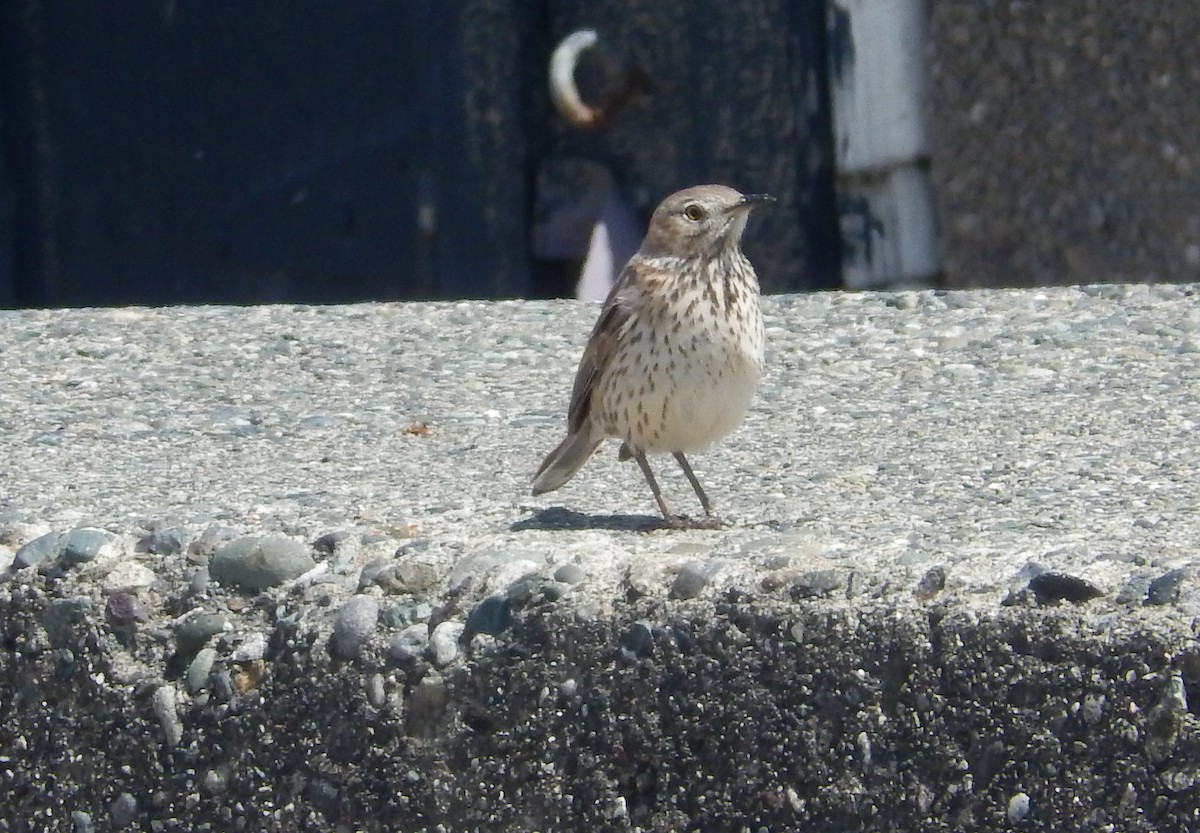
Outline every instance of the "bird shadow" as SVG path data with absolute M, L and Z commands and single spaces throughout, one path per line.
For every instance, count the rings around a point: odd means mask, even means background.
M 659 516 L 622 514 L 606 515 L 591 515 L 571 510 L 564 507 L 550 507 L 536 511 L 531 517 L 512 523 L 509 531 L 545 530 L 586 530 L 590 529 L 645 532 L 670 528 L 665 520 Z

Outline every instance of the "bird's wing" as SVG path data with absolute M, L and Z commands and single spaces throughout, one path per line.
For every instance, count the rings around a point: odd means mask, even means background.
M 572 433 L 577 432 L 582 428 L 590 412 L 592 396 L 598 382 L 611 362 L 634 314 L 631 295 L 641 281 L 641 271 L 644 267 L 635 259 L 626 265 L 609 293 L 591 333 L 576 375 L 572 392 L 567 426 Z

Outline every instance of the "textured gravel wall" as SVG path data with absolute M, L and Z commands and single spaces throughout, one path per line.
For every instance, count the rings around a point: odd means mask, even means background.
M 768 300 L 769 374 L 743 429 L 693 463 L 729 524 L 719 531 L 665 531 L 639 473 L 608 448 L 559 493 L 528 498 L 528 475 L 559 436 L 573 368 L 596 308 L 564 302 L 0 312 L 0 830 L 501 830 L 1187 830 L 1200 826 L 1200 646 L 1197 642 L 1195 404 L 1200 386 L 1200 315 L 1193 287 L 1113 286 L 1083 289 L 783 297 Z M 695 512 L 687 482 L 660 463 L 667 499 Z
M 1059 0 L 1055 2 L 966 2 L 935 0 L 929 3 L 931 53 L 931 170 L 937 193 L 947 282 L 953 286 L 1029 285 L 1071 282 L 1200 279 L 1200 191 L 1194 186 L 1200 165 L 1200 133 L 1191 128 L 1200 117 L 1195 91 L 1200 81 L 1200 17 L 1192 0 L 1128 3 L 1121 0 Z

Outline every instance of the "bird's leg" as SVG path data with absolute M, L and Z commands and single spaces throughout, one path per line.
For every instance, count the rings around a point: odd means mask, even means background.
M 676 452 L 672 455 L 678 463 L 697 494 L 706 515 L 713 516 L 714 512 L 713 506 L 703 489 L 685 456 L 682 452 Z
M 704 491 L 685 456 L 682 452 L 674 452 L 674 457 L 682 469 L 695 491 L 705 512 L 708 523 L 704 526 L 712 525 L 719 526 L 721 521 L 715 514 L 713 505 Z
M 654 477 L 643 450 L 630 448 L 631 451 L 651 489 L 662 514 L 667 523 L 672 526 L 680 526 L 680 519 L 671 512 Z

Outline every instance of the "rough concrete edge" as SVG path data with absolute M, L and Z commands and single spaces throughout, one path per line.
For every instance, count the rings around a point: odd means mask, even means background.
M 175 647 L 162 633 L 122 634 L 88 610 L 47 630 L 48 593 L 26 584 L 0 599 L 6 659 L 0 684 L 4 704 L 0 756 L 12 809 L 0 830 L 79 830 L 96 821 L 153 830 L 715 830 L 770 829 L 990 830 L 1016 823 L 1023 829 L 1187 829 L 1200 811 L 1200 646 L 1189 618 L 1170 608 L 1124 608 L 1106 601 L 1036 607 L 1031 600 L 984 615 L 950 600 L 890 603 L 828 599 L 762 600 L 729 591 L 716 600 L 634 600 L 609 614 L 585 620 L 544 600 L 528 600 L 501 635 L 463 638 L 460 660 L 439 670 L 427 660 L 395 661 L 377 638 L 352 660 L 330 657 L 328 631 L 306 628 L 283 609 L 263 659 L 238 663 L 219 657 L 205 688 L 190 693 L 182 675 L 165 684 L 121 683 L 112 645 L 144 637 L 169 654 Z

